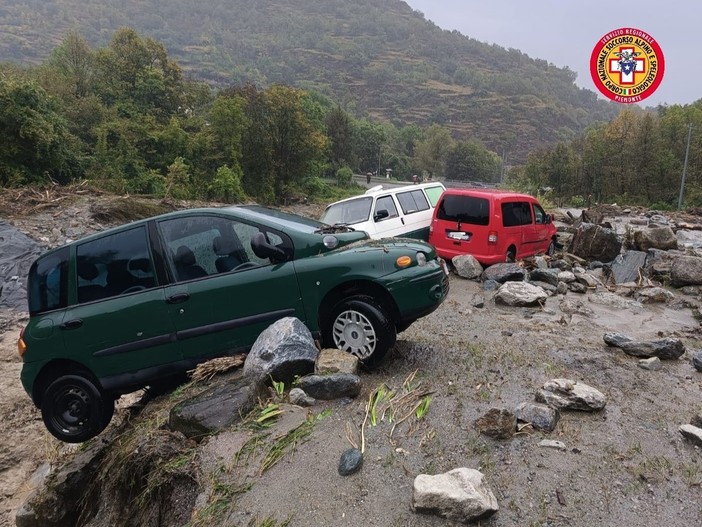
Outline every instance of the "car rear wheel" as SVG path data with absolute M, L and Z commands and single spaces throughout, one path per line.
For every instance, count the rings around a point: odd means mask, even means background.
M 555 240 L 551 240 L 551 241 L 547 249 L 546 254 L 549 256 L 553 256 L 556 250 L 556 244 Z
M 102 392 L 93 381 L 81 374 L 60 376 L 51 383 L 43 394 L 41 405 L 41 411 L 43 420 L 50 433 L 60 440 L 69 443 L 77 443 L 85 441 L 97 435 L 110 423 L 114 410 L 114 402 L 112 398 Z
M 361 296 L 355 296 L 343 301 L 336 305 L 323 329 L 323 338 L 326 345 L 341 349 L 356 356 L 365 364 L 370 366 L 378 363 L 395 343 L 396 339 L 396 329 L 394 324 L 383 307 L 369 297 Z
M 516 249 L 512 246 L 510 246 L 510 247 L 507 251 L 505 259 L 506 263 L 512 263 L 516 262 Z

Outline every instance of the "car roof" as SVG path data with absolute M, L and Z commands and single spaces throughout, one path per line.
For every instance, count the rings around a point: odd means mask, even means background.
M 370 197 L 383 193 L 383 194 L 407 191 L 427 188 L 436 187 L 440 187 L 445 189 L 444 185 L 440 182 L 436 181 L 437 182 L 432 182 L 417 184 L 412 184 L 395 187 L 384 188 L 383 185 L 378 185 L 370 188 L 362 194 L 343 199 L 332 203 L 326 207 L 328 208 L 333 205 Z
M 536 198 L 528 194 L 498 189 L 486 189 L 464 188 L 449 188 L 444 193 L 444 195 L 462 195 L 495 199 L 514 198 L 536 200 Z

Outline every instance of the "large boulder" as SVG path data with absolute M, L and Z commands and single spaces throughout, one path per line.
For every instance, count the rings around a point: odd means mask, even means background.
M 674 260 L 671 269 L 671 278 L 674 286 L 697 285 L 702 284 L 702 258 L 693 256 L 680 256 Z
M 685 352 L 685 347 L 681 340 L 673 337 L 647 341 L 638 341 L 620 333 L 606 333 L 602 338 L 608 346 L 618 347 L 629 355 L 642 358 L 657 357 L 663 360 L 674 360 L 680 358 Z
M 239 371 L 228 378 L 226 382 L 213 387 L 191 398 L 184 400 L 172 408 L 169 415 L 169 428 L 180 432 L 189 438 L 199 438 L 222 430 L 242 420 L 255 406 L 260 398 L 265 398 L 265 386 L 262 379 L 256 379 L 243 375 Z
M 452 521 L 466 523 L 487 517 L 499 510 L 498 503 L 491 489 L 483 483 L 483 474 L 476 470 L 464 467 L 455 469 L 443 474 L 433 475 L 420 474 L 415 478 L 413 488 L 412 508 L 417 512 L 435 514 Z
M 261 333 L 253 345 L 245 361 L 244 368 L 244 373 L 258 381 L 269 382 L 271 378 L 275 381 L 291 384 L 296 377 L 313 373 L 318 355 L 318 350 L 308 328 L 297 318 L 287 317 L 277 321 Z
M 495 301 L 509 306 L 529 306 L 540 305 L 548 299 L 548 295 L 543 288 L 525 282 L 505 282 L 498 290 L 495 295 Z
M 483 272 L 483 267 L 473 255 L 459 255 L 452 258 L 452 263 L 458 275 L 463 278 L 470 279 L 476 279 L 480 277 Z
M 604 262 L 612 261 L 621 251 L 622 243 L 615 231 L 598 225 L 587 223 L 583 223 L 576 230 L 572 238 L 568 248 L 568 252 L 587 260 L 598 260 Z
M 525 270 L 515 263 L 500 263 L 489 266 L 482 274 L 481 277 L 483 281 L 494 281 L 500 283 L 504 283 L 510 281 L 523 281 L 525 277 Z
M 620 284 L 637 281 L 640 278 L 641 270 L 645 265 L 647 253 L 639 251 L 627 251 L 615 257 L 611 265 L 612 277 L 615 284 Z
M 678 248 L 678 240 L 675 234 L 669 226 L 652 226 L 645 229 L 635 229 L 631 231 L 630 238 L 632 248 L 641 251 L 647 251 L 651 249 L 669 250 Z
M 359 376 L 351 373 L 333 373 L 324 375 L 309 375 L 298 380 L 299 386 L 307 395 L 319 400 L 331 400 L 349 397 L 354 398 L 359 394 L 362 387 L 362 383 Z

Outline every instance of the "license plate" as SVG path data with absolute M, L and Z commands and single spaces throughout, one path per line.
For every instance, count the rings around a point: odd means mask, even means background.
M 471 234 L 469 233 L 464 232 L 460 231 L 452 231 L 448 232 L 448 238 L 461 241 L 469 241 L 471 237 Z

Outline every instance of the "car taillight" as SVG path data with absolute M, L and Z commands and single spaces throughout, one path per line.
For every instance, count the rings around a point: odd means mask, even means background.
M 27 349 L 26 344 L 23 339 L 23 336 L 26 328 L 22 328 L 20 332 L 19 338 L 17 343 L 19 355 L 22 359 Z
M 497 243 L 497 232 L 495 231 L 490 231 L 488 237 L 488 244 L 493 245 Z

